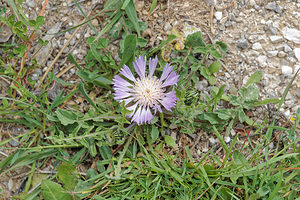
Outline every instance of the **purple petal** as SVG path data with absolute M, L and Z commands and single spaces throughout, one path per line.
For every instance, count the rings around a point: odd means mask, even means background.
M 129 115 L 127 115 L 129 118 L 132 117 L 135 112 L 136 108 L 138 104 L 137 103 L 127 108 L 127 110 L 132 111 Z
M 167 63 L 164 68 L 161 76 L 160 81 L 162 81 L 167 78 L 168 74 L 169 75 L 173 68 L 169 63 Z
M 153 107 L 154 111 L 154 114 L 156 114 L 157 110 L 160 112 L 162 112 L 161 106 L 157 104 L 156 103 Z
M 144 59 L 141 55 L 139 58 L 135 58 L 135 60 L 133 64 L 134 66 L 134 68 L 137 73 L 141 78 L 145 77 L 146 63 L 146 56 Z
M 150 57 L 149 62 L 149 77 L 153 76 L 155 70 L 158 62 L 158 59 L 156 55 L 155 59 L 151 59 Z
M 129 97 L 131 98 L 124 99 L 125 105 L 125 106 L 130 103 L 130 102 L 134 100 L 134 97 Z
M 130 80 L 134 82 L 136 81 L 136 80 L 133 75 L 131 71 L 128 66 L 124 65 L 120 72 L 121 74 Z
M 153 116 L 148 106 L 146 111 L 145 118 L 145 123 L 147 120 L 149 125 L 150 123 L 153 118 Z
M 121 90 L 119 90 L 113 95 L 115 95 L 114 99 L 117 100 L 119 100 L 132 96 L 132 94 Z
M 125 86 L 134 86 L 132 84 L 122 78 L 118 75 L 115 75 L 113 79 L 113 80 L 114 83 L 112 83 L 116 86 L 122 86 L 120 85 Z
M 138 125 L 142 124 L 140 123 L 141 119 L 141 115 L 140 117 L 141 113 L 142 106 L 140 106 L 135 113 L 132 119 L 131 120 L 132 123 L 133 121 L 137 123 Z
M 176 101 L 178 100 L 175 94 L 175 91 L 174 90 L 170 92 L 165 94 L 165 96 L 163 98 L 160 102 L 165 108 L 166 110 L 171 111 L 171 107 L 172 108 L 176 105 Z
M 177 84 L 179 76 L 179 74 L 178 76 L 175 72 L 171 72 L 170 74 L 162 85 L 162 87 L 166 87 L 168 86 Z

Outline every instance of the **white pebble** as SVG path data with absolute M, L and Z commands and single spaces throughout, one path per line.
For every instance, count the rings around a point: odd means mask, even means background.
M 290 110 L 285 111 L 283 114 L 286 115 L 284 116 L 288 118 L 290 115 Z
M 233 137 L 237 134 L 236 133 L 234 129 L 230 129 L 232 130 L 230 132 Z
M 257 50 L 262 50 L 262 45 L 258 42 L 257 42 L 252 45 L 252 49 Z
M 224 139 L 225 142 L 228 143 L 232 140 L 231 139 L 229 136 L 225 136 Z
M 283 65 L 285 66 L 282 66 L 282 74 L 285 75 L 291 75 L 293 71 L 293 69 L 291 67 L 287 66 Z
M 298 60 L 299 62 L 300 60 L 300 48 L 295 48 L 294 50 L 295 56 Z
M 209 141 L 213 146 L 216 142 L 217 141 L 213 138 L 209 138 Z
M 221 11 L 217 11 L 216 13 L 215 11 L 215 17 L 217 20 L 221 20 L 222 18 L 222 12 Z
M 273 35 L 274 36 L 270 36 L 270 39 L 272 43 L 275 43 L 283 41 L 283 38 L 281 36 L 277 36 Z
M 13 182 L 11 178 L 10 178 L 7 185 L 9 191 L 11 191 L 13 188 Z

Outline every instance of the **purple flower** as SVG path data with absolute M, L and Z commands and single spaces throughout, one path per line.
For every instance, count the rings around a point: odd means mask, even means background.
M 149 70 L 147 74 L 146 70 L 146 66 L 147 62 L 146 57 L 139 56 L 141 57 L 135 59 L 133 65 L 138 77 L 134 76 L 128 66 L 124 65 L 120 72 L 123 77 L 116 75 L 113 80 L 113 88 L 115 91 L 114 95 L 115 95 L 114 99 L 120 102 L 124 101 L 126 106 L 129 111 L 133 111 L 127 117 L 132 117 L 131 121 L 135 122 L 139 125 L 145 123 L 149 124 L 153 118 L 152 112 L 156 113 L 157 111 L 162 112 L 162 106 L 169 111 L 176 105 L 177 98 L 173 87 L 170 89 L 171 86 L 176 85 L 178 81 L 179 75 L 172 71 L 173 67 L 167 63 L 164 68 L 161 77 L 158 79 L 154 74 L 158 61 L 157 57 L 149 60 Z

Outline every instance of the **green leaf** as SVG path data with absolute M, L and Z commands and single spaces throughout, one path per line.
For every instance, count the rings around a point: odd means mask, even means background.
M 172 147 L 174 147 L 176 143 L 175 142 L 175 141 L 171 136 L 165 135 L 165 140 L 166 144 L 167 144 Z
M 97 44 L 96 48 L 99 49 L 103 49 L 107 47 L 109 43 L 109 39 L 107 38 L 99 38 Z
M 208 77 L 208 81 L 210 85 L 215 85 L 216 84 L 216 80 L 215 76 L 211 75 Z
M 65 125 L 65 126 L 70 124 L 74 124 L 78 118 L 78 116 L 74 113 L 70 111 L 62 109 L 58 109 L 55 111 L 56 115 L 61 123 L 61 124 Z
M 221 63 L 217 61 L 216 61 L 212 63 L 211 63 L 208 69 L 211 74 L 215 73 L 219 71 L 221 67 Z
M 256 85 L 254 84 L 252 84 L 246 87 L 242 87 L 239 92 L 239 93 L 244 100 L 246 102 L 250 102 L 257 101 L 259 97 L 259 91 Z
M 242 108 L 239 108 L 238 111 L 238 116 L 239 120 L 241 123 L 245 121 L 246 119 L 246 115 Z
M 125 9 L 125 11 L 128 17 L 133 24 L 138 35 L 140 38 L 140 29 L 138 21 L 139 21 L 137 15 L 136 10 L 134 5 L 133 0 L 130 0 L 128 4 Z
M 43 25 L 45 20 L 44 21 L 44 17 L 42 16 L 38 16 L 36 19 L 36 25 L 39 26 Z
M 221 59 L 222 57 L 222 55 L 213 47 L 209 49 L 209 53 L 215 58 L 217 59 Z
M 151 56 L 155 53 L 160 50 L 170 42 L 178 37 L 174 35 L 169 35 L 167 40 L 162 41 L 158 46 L 159 47 L 157 47 L 150 51 L 148 55 Z
M 48 200 L 71 200 L 73 199 L 71 195 L 64 190 L 60 184 L 59 186 L 59 184 L 49 180 L 43 180 L 41 186 L 43 199 Z
M 96 105 L 90 98 L 86 92 L 84 86 L 82 82 L 81 81 L 78 85 L 78 87 L 80 91 L 84 96 L 89 103 L 98 111 L 100 111 L 98 107 Z
M 261 79 L 263 75 L 264 74 L 260 71 L 257 71 L 253 73 L 250 77 L 246 84 L 247 87 L 248 85 L 258 83 Z
M 206 45 L 204 41 L 203 40 L 202 34 L 201 31 L 197 31 L 199 32 L 196 32 L 187 36 L 186 43 L 189 46 L 193 47 L 197 47 L 201 46 L 204 47 Z
M 137 46 L 144 47 L 147 45 L 148 41 L 149 40 L 140 37 L 138 38 L 137 39 Z
M 152 125 L 151 137 L 153 142 L 156 141 L 159 136 L 159 132 L 158 128 L 154 125 Z
M 72 165 L 68 163 L 64 162 L 60 164 L 57 169 L 58 170 L 57 177 L 60 183 L 61 182 L 64 186 L 64 188 L 70 191 L 74 190 L 75 186 L 76 186 L 78 181 L 76 175 L 74 175 L 78 172 L 76 172 L 76 168 Z
M 233 156 L 234 160 L 234 163 L 238 165 L 242 165 L 247 166 L 249 165 L 247 160 L 241 152 L 237 150 L 234 150 Z
M 255 106 L 259 106 L 268 104 L 272 103 L 273 104 L 278 104 L 280 100 L 278 99 L 265 99 L 254 103 L 253 105 Z
M 216 44 L 217 48 L 218 46 L 219 48 L 221 52 L 221 53 L 225 54 L 227 51 L 228 47 L 226 43 L 219 41 L 217 41 Z
M 127 35 L 124 42 L 124 51 L 122 57 L 122 59 L 120 63 L 120 67 L 121 67 L 125 64 L 129 62 L 134 57 L 135 53 L 136 46 L 137 40 L 137 38 L 135 34 L 129 34 L 131 35 Z

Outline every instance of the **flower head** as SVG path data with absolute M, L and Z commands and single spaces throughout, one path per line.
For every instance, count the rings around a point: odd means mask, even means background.
M 141 57 L 135 59 L 134 64 L 134 69 L 138 76 L 139 77 L 134 76 L 128 66 L 124 65 L 120 72 L 123 77 L 116 75 L 113 80 L 113 86 L 115 98 L 114 99 L 120 102 L 124 101 L 127 108 L 132 113 L 127 116 L 132 117 L 131 121 L 140 124 L 148 122 L 149 125 L 153 117 L 152 112 L 156 113 L 157 111 L 162 112 L 162 106 L 169 111 L 176 105 L 177 98 L 175 94 L 174 88 L 170 89 L 171 86 L 175 85 L 178 81 L 179 75 L 172 71 L 173 67 L 167 63 L 164 68 L 161 77 L 157 78 L 154 74 L 158 61 L 157 57 L 154 59 L 149 59 L 149 69 L 146 73 L 146 66 L 147 62 L 146 57 L 139 56 Z

